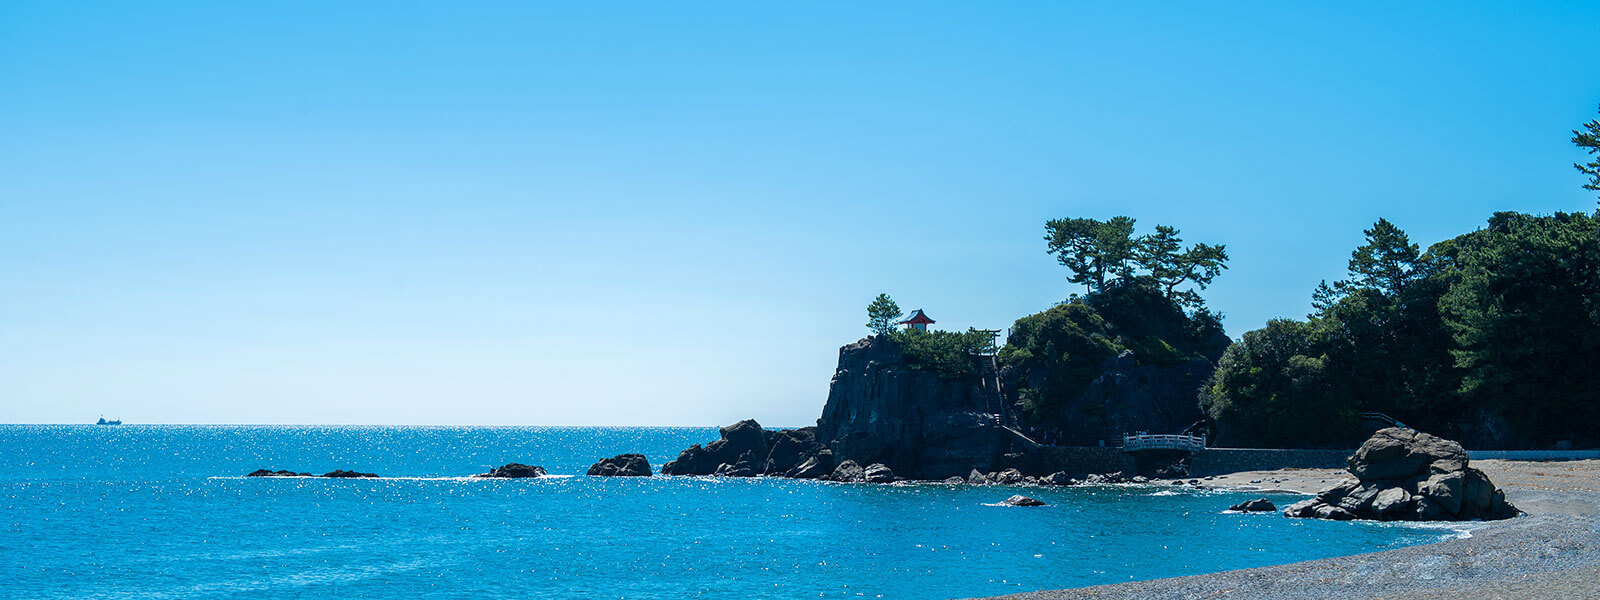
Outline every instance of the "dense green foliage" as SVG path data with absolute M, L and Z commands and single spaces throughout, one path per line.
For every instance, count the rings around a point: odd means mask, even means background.
M 1018 384 L 1018 396 L 1028 421 L 1036 423 L 1073 416 L 1060 413 L 1100 372 L 1103 361 L 1131 349 L 1140 363 L 1168 366 L 1190 358 L 1214 359 L 1228 343 L 1215 314 L 1201 310 L 1191 317 L 1154 285 L 1147 283 L 1116 286 L 1017 320 L 999 356 L 1001 363 L 1025 375 Z
M 867 327 L 877 335 L 886 335 L 891 334 L 897 321 L 902 315 L 900 307 L 887 294 L 881 293 L 867 307 L 868 318 Z
M 1165 298 L 1193 308 L 1204 306 L 1196 289 L 1179 289 L 1187 283 L 1202 291 L 1226 267 L 1227 255 L 1225 246 L 1200 243 L 1185 249 L 1177 228 L 1158 224 L 1154 234 L 1134 238 L 1135 220 L 1124 215 L 1105 221 L 1084 218 L 1056 219 L 1046 223 L 1047 250 L 1071 271 L 1068 281 L 1086 285 L 1091 293 L 1102 292 L 1115 287 L 1132 285 L 1149 286 L 1159 289 Z
M 1600 153 L 1600 119 L 1595 119 L 1583 125 L 1582 129 L 1573 131 L 1572 142 L 1579 147 L 1585 149 L 1592 157 Z M 1575 163 L 1574 166 L 1581 172 L 1590 176 L 1590 180 L 1583 187 L 1589 190 L 1600 191 L 1600 157 L 1594 157 L 1587 163 Z
M 1435 244 L 1420 255 L 1401 229 L 1382 219 L 1366 232 L 1367 242 L 1351 254 L 1348 280 L 1319 286 L 1313 296 L 1317 311 L 1305 321 L 1278 320 L 1247 334 L 1225 353 L 1211 382 L 1201 393 L 1202 406 L 1221 427 L 1227 442 L 1254 445 L 1349 445 L 1360 411 L 1384 412 L 1418 428 L 1456 438 L 1478 447 L 1544 446 L 1563 439 L 1589 445 L 1600 441 L 1600 334 L 1600 218 L 1580 214 L 1532 215 L 1498 212 L 1486 228 Z
M 969 328 L 966 332 L 930 331 L 908 329 L 891 333 L 892 339 L 900 345 L 908 367 L 914 370 L 931 371 L 948 380 L 957 380 L 977 375 L 976 355 L 993 353 L 993 338 L 990 333 Z

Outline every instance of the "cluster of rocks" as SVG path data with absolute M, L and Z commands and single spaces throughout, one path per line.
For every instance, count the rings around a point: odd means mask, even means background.
M 313 477 L 336 478 L 378 478 L 377 474 L 343 470 L 337 470 L 320 475 L 314 475 L 308 472 L 297 472 L 285 470 L 278 470 L 258 469 L 246 475 L 248 477 Z
M 896 476 L 890 468 L 880 463 L 876 463 L 863 467 L 851 460 L 846 460 L 838 465 L 832 473 L 819 479 L 842 482 L 889 483 L 896 480 Z
M 842 464 L 836 465 L 831 451 L 818 441 L 815 427 L 776 431 L 766 431 L 755 420 L 744 420 L 720 429 L 720 438 L 705 445 L 695 444 L 681 452 L 677 459 L 662 465 L 662 475 L 712 475 L 738 477 L 769 475 L 805 479 L 821 479 L 831 477 Z
M 598 461 L 588 469 L 587 476 L 642 476 L 647 477 L 652 475 L 652 471 L 647 459 L 643 454 L 624 454 Z
M 1387 428 L 1374 433 L 1347 461 L 1347 471 L 1357 478 L 1321 492 L 1313 498 L 1288 506 L 1283 514 L 1290 517 L 1341 520 L 1355 519 L 1425 521 L 1493 520 L 1515 517 L 1520 513 L 1482 472 L 1469 466 L 1467 453 L 1459 443 L 1409 429 Z
M 535 478 L 547 475 L 546 469 L 540 466 L 517 463 L 510 463 L 503 466 L 493 469 L 486 473 L 474 475 L 475 478 Z

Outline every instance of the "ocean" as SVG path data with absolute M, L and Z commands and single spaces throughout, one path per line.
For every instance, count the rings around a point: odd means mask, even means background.
M 1196 574 L 1352 554 L 1431 542 L 1460 534 L 1453 528 L 1407 524 L 1351 523 L 1223 513 L 1229 505 L 1258 495 L 1160 486 L 1041 488 L 844 484 L 764 478 L 590 478 L 583 474 L 596 459 L 628 452 L 644 453 L 656 469 L 688 445 L 716 439 L 716 428 L 281 426 L 78 426 L 0 425 L 0 596 L 11 598 L 860 598 L 929 599 L 973 597 Z M 244 478 L 258 467 L 321 473 L 342 468 L 377 473 L 385 479 Z M 467 478 L 511 461 L 542 465 L 554 476 L 527 481 Z M 1038 509 L 991 505 L 1018 492 L 1049 502 Z

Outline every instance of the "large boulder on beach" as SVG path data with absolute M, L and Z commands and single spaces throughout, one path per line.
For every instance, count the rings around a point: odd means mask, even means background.
M 486 473 L 473 476 L 479 478 L 535 478 L 547 475 L 546 470 L 541 466 L 518 463 L 510 463 L 493 469 Z
M 1356 478 L 1319 492 L 1314 498 L 1294 504 L 1283 511 L 1289 517 L 1347 520 L 1356 518 L 1389 521 L 1445 521 L 1506 519 L 1519 514 L 1482 471 L 1470 467 L 1466 451 L 1456 442 L 1405 428 L 1387 428 L 1374 433 L 1347 461 L 1347 470 Z
M 652 471 L 647 459 L 643 454 L 623 454 L 615 457 L 600 460 L 590 467 L 587 472 L 587 476 L 651 476 Z

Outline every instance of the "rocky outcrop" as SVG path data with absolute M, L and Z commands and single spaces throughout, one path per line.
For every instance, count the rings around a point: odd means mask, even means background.
M 865 468 L 862 475 L 863 480 L 868 483 L 889 483 L 895 481 L 896 477 L 890 468 L 881 464 L 872 464 Z
M 1265 498 L 1258 498 L 1260 499 L 1249 500 L 1232 506 L 1227 510 L 1239 512 L 1273 512 L 1277 511 L 1277 507 L 1269 500 Z
M 1023 506 L 1027 507 L 1036 506 L 1046 506 L 1045 502 L 1029 497 L 1021 495 L 1013 495 L 1000 503 L 1008 506 Z
M 473 475 L 477 478 L 533 478 L 545 476 L 547 473 L 544 467 L 519 463 L 510 463 L 494 469 L 486 473 Z
M 587 476 L 652 476 L 652 471 L 647 459 L 643 454 L 623 454 L 615 457 L 600 460 L 590 467 L 587 472 Z
M 840 482 L 859 482 L 864 481 L 865 471 L 859 464 L 852 460 L 845 460 L 837 466 L 827 479 Z
M 662 466 L 662 475 L 710 475 L 743 477 L 765 475 L 812 479 L 828 476 L 835 468 L 832 452 L 817 440 L 814 427 L 773 431 L 764 430 L 755 420 L 744 420 L 720 429 L 720 438 L 703 446 L 696 444 L 681 452 L 678 458 Z
M 1180 432 L 1204 417 L 1196 398 L 1196 390 L 1207 381 L 1214 369 L 1213 363 L 1203 358 L 1195 358 L 1168 365 L 1141 364 L 1133 350 L 1125 350 L 1118 355 L 1103 360 L 1098 366 L 1098 374 L 1060 410 L 1060 417 L 1050 421 L 1039 434 L 1057 444 L 1093 446 L 1104 440 L 1115 440 L 1125 433 L 1139 431 L 1166 433 Z M 1042 368 L 1022 373 L 1013 386 L 1038 389 L 1047 385 L 1050 373 Z
M 326 478 L 375 478 L 380 477 L 376 474 L 359 472 L 344 470 L 336 470 L 319 476 Z
M 1511 518 L 1520 513 L 1481 471 L 1470 467 L 1466 451 L 1458 443 L 1408 429 L 1388 428 L 1375 433 L 1348 460 L 1347 470 L 1357 478 L 1318 493 L 1315 498 L 1297 503 L 1285 509 L 1284 516 L 1341 520 L 1357 519 L 1426 521 L 1489 520 Z
M 308 472 L 296 472 L 285 470 L 274 471 L 265 469 L 259 469 L 246 475 L 248 477 L 312 477 L 335 478 L 379 478 L 378 474 L 343 470 L 337 470 L 320 475 L 314 475 Z
M 850 460 L 860 464 L 881 463 L 903 477 L 935 480 L 964 475 L 974 468 L 987 472 L 999 466 L 1015 439 L 1002 429 L 997 416 L 1000 400 L 982 376 L 947 381 L 934 372 L 910 369 L 900 346 L 887 336 L 876 336 L 842 347 L 827 401 L 815 431 L 816 440 L 832 450 L 838 461 Z
M 663 465 L 662 475 L 709 475 L 730 470 L 742 460 L 753 462 L 757 456 L 766 457 L 769 451 L 766 433 L 755 420 L 744 420 L 720 429 L 720 438 L 703 446 L 696 444 L 681 452 L 678 458 Z M 760 473 L 752 468 L 749 475 Z

